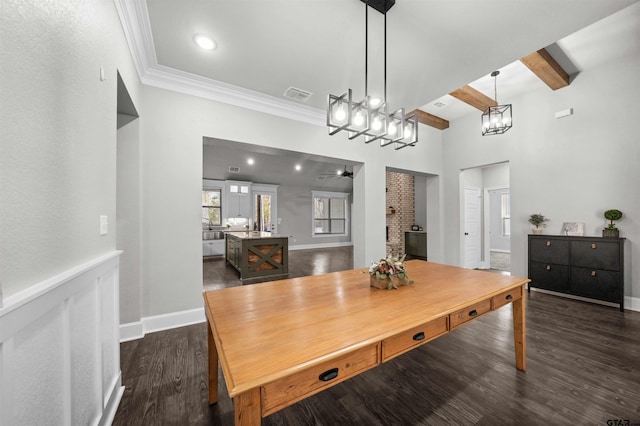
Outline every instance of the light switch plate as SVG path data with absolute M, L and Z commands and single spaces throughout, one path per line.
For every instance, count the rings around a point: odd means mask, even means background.
M 101 215 L 100 218 L 100 235 L 107 235 L 108 233 L 108 216 L 104 215 Z

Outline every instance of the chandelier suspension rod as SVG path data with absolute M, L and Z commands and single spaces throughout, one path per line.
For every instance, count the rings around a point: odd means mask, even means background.
M 385 105 L 387 102 L 387 15 L 385 11 L 384 16 L 384 99 Z
M 369 6 L 368 3 L 365 3 L 365 100 L 368 95 L 368 10 Z

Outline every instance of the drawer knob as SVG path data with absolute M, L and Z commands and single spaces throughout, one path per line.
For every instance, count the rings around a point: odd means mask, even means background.
M 477 310 L 473 309 L 475 310 L 470 311 L 468 315 L 471 317 L 474 317 L 478 315 Z
M 551 241 L 546 241 L 546 246 L 551 246 Z
M 413 336 L 413 340 L 416 341 L 420 341 L 425 339 L 425 333 L 423 332 L 419 332 Z
M 319 375 L 319 380 L 326 382 L 335 379 L 338 375 L 338 368 L 333 368 L 324 372 Z
M 595 277 L 597 275 L 596 272 L 597 271 L 592 271 L 590 275 L 593 277 Z
M 598 246 L 594 243 L 592 243 L 591 246 L 592 249 L 596 249 L 597 247 Z
M 512 300 L 513 296 L 512 298 L 512 295 L 507 295 L 505 299 L 508 300 Z
M 546 268 L 547 271 L 550 271 L 551 270 L 551 266 L 549 265 L 547 265 Z

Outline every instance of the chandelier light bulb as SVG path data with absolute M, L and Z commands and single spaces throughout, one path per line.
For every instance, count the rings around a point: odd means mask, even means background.
M 372 124 L 372 129 L 376 131 L 380 130 L 382 127 L 382 123 L 379 117 L 377 116 L 373 119 Z
M 336 110 L 334 114 L 334 118 L 338 121 L 343 121 L 346 117 L 346 112 L 343 104 L 341 103 L 337 110 Z
M 359 110 L 358 110 L 355 115 L 354 120 L 354 124 L 359 127 L 363 125 L 364 121 L 364 118 L 361 111 Z
M 388 129 L 388 133 L 391 135 L 395 135 L 397 130 L 396 124 L 392 122 L 392 123 L 389 124 Z
M 405 138 L 411 138 L 412 136 L 412 129 L 410 125 L 406 125 L 404 130 Z

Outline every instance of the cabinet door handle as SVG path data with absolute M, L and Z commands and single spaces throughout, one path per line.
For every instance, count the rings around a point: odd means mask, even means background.
M 546 241 L 546 246 L 551 246 L 551 241 Z
M 324 372 L 319 375 L 319 380 L 324 381 L 329 381 L 335 379 L 338 375 L 338 368 L 333 368 Z
M 595 277 L 597 275 L 596 272 L 597 271 L 592 271 L 590 275 L 593 277 Z
M 596 249 L 597 247 L 598 246 L 594 243 L 592 243 L 591 246 L 592 249 Z
M 507 295 L 505 299 L 508 300 L 512 300 L 513 296 L 512 298 L 512 295 Z
M 420 341 L 425 339 L 425 333 L 423 332 L 419 332 L 413 336 L 413 340 L 416 341 Z
M 468 315 L 471 317 L 474 317 L 478 315 L 477 310 L 473 309 L 475 310 L 470 311 Z
M 547 271 L 550 271 L 551 270 L 551 266 L 549 265 L 547 265 L 546 268 Z

